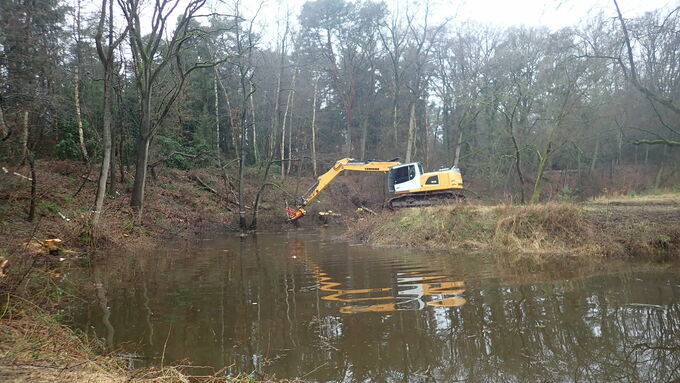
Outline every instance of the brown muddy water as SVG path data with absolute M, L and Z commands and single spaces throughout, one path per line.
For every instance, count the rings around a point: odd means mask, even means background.
M 195 374 L 224 374 L 249 373 L 324 382 L 504 382 L 623 381 L 664 382 L 680 378 L 680 273 L 631 265 L 584 277 L 569 274 L 508 273 L 489 256 L 477 254 L 446 254 L 400 249 L 378 249 L 334 241 L 329 233 L 311 233 L 257 234 L 241 240 L 231 235 L 131 256 L 113 255 L 80 275 L 97 288 L 74 315 L 74 326 L 103 339 L 117 353 L 136 356 L 134 366 L 181 363 L 199 366 Z

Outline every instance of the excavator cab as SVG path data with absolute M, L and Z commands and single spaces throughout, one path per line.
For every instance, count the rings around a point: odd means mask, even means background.
M 422 162 L 415 162 L 406 164 L 393 166 L 389 169 L 387 180 L 388 191 L 392 194 L 420 188 L 420 178 L 422 174 L 424 174 Z

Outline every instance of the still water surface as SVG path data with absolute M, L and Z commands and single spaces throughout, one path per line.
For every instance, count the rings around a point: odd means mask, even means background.
M 114 256 L 84 272 L 95 288 L 91 298 L 75 314 L 75 325 L 102 338 L 114 349 L 141 356 L 136 365 L 180 363 L 211 367 L 199 372 L 229 374 L 249 372 L 324 382 L 501 382 L 626 381 L 663 382 L 680 378 L 680 273 L 630 266 L 588 277 L 571 275 L 509 274 L 485 255 L 455 255 L 399 249 L 377 249 L 335 241 L 328 233 L 259 234 L 241 240 L 232 236 L 128 257 Z

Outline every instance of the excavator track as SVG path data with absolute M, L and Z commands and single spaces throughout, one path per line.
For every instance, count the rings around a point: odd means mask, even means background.
M 432 192 L 412 193 L 407 195 L 397 196 L 388 200 L 386 204 L 388 208 L 392 210 L 397 209 L 415 207 L 431 206 L 462 202 L 466 199 L 466 195 L 468 191 L 461 189 L 460 190 L 446 191 Z

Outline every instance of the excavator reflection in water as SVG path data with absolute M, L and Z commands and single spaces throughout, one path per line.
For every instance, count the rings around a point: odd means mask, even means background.
M 467 301 L 461 296 L 465 291 L 465 281 L 446 281 L 447 276 L 441 275 L 427 275 L 415 272 L 399 272 L 396 276 L 396 287 L 383 287 L 356 289 L 349 289 L 343 288 L 341 283 L 333 280 L 320 266 L 306 256 L 303 243 L 296 241 L 291 245 L 289 259 L 305 263 L 314 276 L 318 285 L 319 290 L 331 294 L 321 297 L 322 300 L 348 303 L 348 305 L 340 308 L 340 313 L 349 314 L 367 312 L 387 312 L 405 310 L 422 310 L 428 306 L 437 307 L 454 307 L 463 305 Z
M 461 281 L 437 281 L 448 277 L 444 276 L 427 276 L 414 273 L 397 273 L 397 289 L 389 288 L 347 289 L 339 288 L 341 284 L 332 280 L 326 273 L 319 271 L 318 276 L 319 290 L 333 293 L 320 298 L 324 300 L 351 303 L 341 308 L 339 312 L 347 314 L 366 312 L 384 312 L 404 310 L 422 310 L 428 306 L 443 307 L 452 307 L 464 305 L 467 301 L 461 296 L 465 289 L 465 283 Z M 384 293 L 390 295 L 376 296 L 364 296 L 373 293 Z M 374 301 L 385 301 L 385 303 L 370 303 Z

